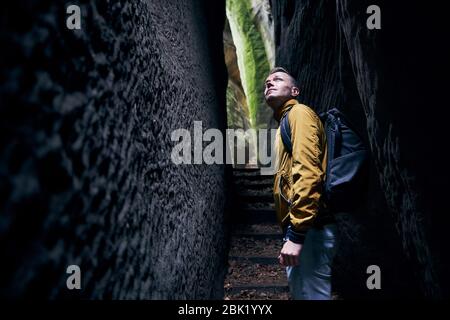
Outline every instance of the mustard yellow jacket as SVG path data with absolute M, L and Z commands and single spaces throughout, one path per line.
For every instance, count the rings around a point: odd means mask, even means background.
M 322 191 L 322 183 L 325 179 L 327 155 L 326 136 L 322 122 L 314 111 L 306 105 L 300 104 L 296 99 L 290 99 L 274 114 L 275 119 L 279 121 L 289 109 L 288 120 L 291 129 L 292 151 L 292 156 L 287 152 L 281 139 L 280 128 L 277 129 L 275 144 L 275 164 L 276 172 L 274 182 L 274 198 L 278 221 L 284 229 L 288 229 L 287 238 L 295 238 L 297 243 L 303 243 L 306 231 L 311 227 L 318 212 Z M 289 237 L 292 233 L 295 237 Z

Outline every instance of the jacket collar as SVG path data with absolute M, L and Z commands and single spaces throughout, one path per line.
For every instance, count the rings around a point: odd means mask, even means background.
M 279 122 L 286 112 L 294 105 L 300 103 L 295 99 L 291 99 L 287 101 L 274 112 L 274 118 Z

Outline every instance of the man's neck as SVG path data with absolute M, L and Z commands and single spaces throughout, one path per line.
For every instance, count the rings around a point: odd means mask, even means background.
M 279 122 L 286 111 L 293 105 L 298 104 L 298 101 L 294 98 L 290 98 L 283 103 L 275 110 L 274 111 L 274 118 Z

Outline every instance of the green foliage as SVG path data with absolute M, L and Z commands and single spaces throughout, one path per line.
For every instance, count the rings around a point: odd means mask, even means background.
M 242 84 L 247 100 L 249 111 L 251 127 L 256 128 L 260 125 L 257 121 L 257 115 L 264 103 L 262 94 L 264 80 L 268 73 L 270 68 L 264 45 L 263 38 L 257 27 L 253 14 L 250 0 L 227 0 L 226 8 L 227 10 L 227 16 L 236 50 L 239 70 L 240 70 Z

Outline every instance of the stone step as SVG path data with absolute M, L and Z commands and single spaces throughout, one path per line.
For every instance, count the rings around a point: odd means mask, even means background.
M 283 244 L 283 240 L 281 236 L 276 239 L 272 239 L 256 240 L 251 237 L 232 237 L 231 242 L 230 253 L 228 253 L 232 256 L 238 256 L 245 257 L 243 256 L 264 257 L 278 257 L 280 251 Z
M 272 239 L 277 240 L 282 238 L 282 231 L 280 227 L 276 224 L 241 224 L 241 225 L 234 227 L 233 233 L 233 237 L 238 238 L 250 238 L 254 240 L 261 240 Z
M 236 177 L 236 175 L 233 179 L 234 182 L 235 180 L 235 184 L 257 184 L 262 183 L 269 184 L 269 181 L 271 181 L 271 185 L 273 185 L 273 178 L 265 176 L 252 176 Z
M 230 261 L 227 275 L 225 281 L 225 286 L 257 285 L 266 285 L 270 284 L 287 285 L 287 281 L 285 268 L 278 264 L 258 264 L 239 261 Z
M 259 170 L 255 171 L 251 170 L 252 171 L 247 170 L 239 171 L 235 171 L 234 169 L 233 174 L 234 179 L 257 180 L 262 180 L 271 179 L 273 180 L 274 175 L 262 175 Z
M 239 224 L 232 226 L 233 235 L 234 234 L 244 234 L 242 233 L 249 234 L 280 234 L 281 236 L 282 231 L 278 224 L 274 224 L 270 223 L 271 224 Z
M 288 285 L 282 284 L 262 284 L 260 285 L 246 285 L 234 286 L 226 288 L 225 289 L 226 293 L 229 294 L 236 294 L 240 293 L 241 294 L 245 292 L 243 291 L 252 291 L 255 293 L 262 293 L 271 294 L 276 293 L 289 292 L 289 288 Z
M 246 209 L 242 210 L 239 214 L 235 216 L 235 218 L 240 220 L 244 223 L 250 224 L 267 223 L 275 223 L 277 222 L 275 210 L 271 208 L 265 207 L 266 208 L 256 209 Z
M 266 210 L 275 211 L 275 207 L 273 199 L 271 202 L 250 203 L 242 203 L 240 208 L 245 211 L 248 210 Z
M 273 293 L 269 292 L 259 292 L 255 290 L 242 290 L 238 293 L 230 294 L 231 293 L 226 293 L 226 289 L 225 291 L 225 295 L 224 299 L 227 300 L 240 300 L 244 301 L 255 300 L 261 301 L 262 300 L 290 300 L 290 296 L 288 292 Z
M 260 168 L 258 167 L 253 167 L 249 168 L 244 166 L 244 167 L 237 165 L 234 167 L 233 168 L 233 172 L 259 172 L 260 170 Z
M 247 187 L 240 186 L 236 186 L 235 188 L 235 192 L 239 195 L 254 194 L 254 193 L 258 194 L 262 194 L 273 195 L 273 187 L 271 186 L 252 185 Z
M 279 239 L 283 236 L 280 234 L 259 234 L 243 233 L 239 233 L 234 235 L 236 237 L 240 237 L 251 238 L 255 240 L 274 240 Z
M 257 202 L 266 203 L 270 202 L 274 202 L 273 193 L 272 189 L 270 188 L 264 188 L 266 189 L 252 190 L 245 189 L 241 190 L 237 190 L 237 194 L 236 195 L 238 199 L 238 200 L 252 203 Z
M 257 180 L 245 180 L 239 179 L 234 181 L 234 184 L 235 188 L 239 191 L 248 189 L 251 190 L 268 189 L 273 190 L 273 180 L 271 179 Z
M 229 261 L 232 261 L 244 263 L 249 263 L 265 265 L 278 265 L 279 263 L 278 258 L 276 257 L 266 257 L 260 256 L 262 257 L 256 256 L 229 256 Z M 281 251 L 281 246 L 280 249 Z
M 241 200 L 242 201 L 253 203 L 256 202 L 273 202 L 273 194 L 271 193 L 263 193 L 257 194 L 259 193 L 252 194 L 247 193 L 243 194 L 238 194 L 238 196 Z

